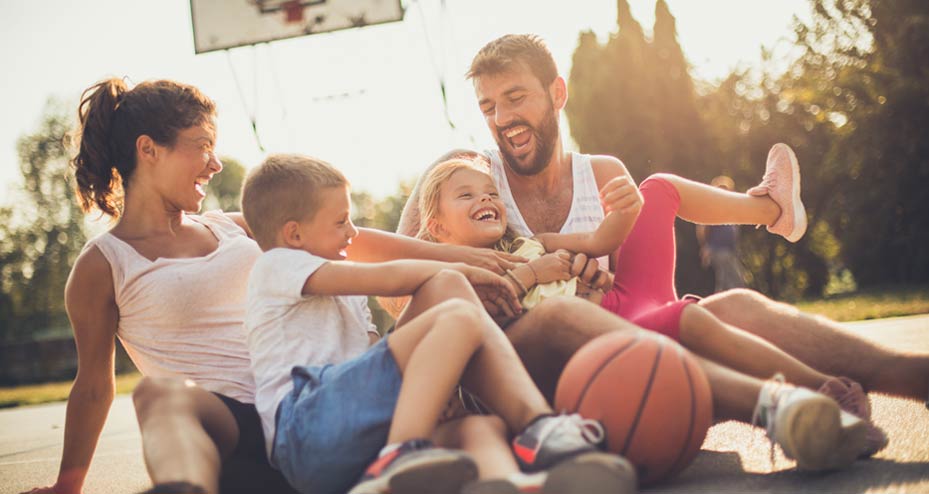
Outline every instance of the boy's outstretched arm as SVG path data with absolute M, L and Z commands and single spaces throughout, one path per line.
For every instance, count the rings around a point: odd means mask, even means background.
M 495 250 L 434 243 L 375 229 L 359 228 L 359 234 L 346 250 L 349 260 L 364 262 L 382 262 L 400 259 L 421 259 L 448 262 L 460 262 L 490 270 L 500 274 L 515 267 L 514 263 L 525 262 L 524 258 Z
M 487 270 L 460 263 L 451 264 L 433 261 L 413 260 L 400 260 L 381 263 L 357 263 L 342 261 L 332 261 L 324 264 L 308 277 L 303 286 L 302 293 L 306 295 L 325 295 L 329 296 L 350 295 L 399 296 L 410 295 L 417 291 L 425 282 L 443 270 L 457 271 L 465 276 L 486 305 L 492 304 L 511 317 L 522 311 L 515 291 L 505 279 Z

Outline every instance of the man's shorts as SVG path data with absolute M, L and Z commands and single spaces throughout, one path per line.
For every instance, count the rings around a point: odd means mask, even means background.
M 278 407 L 272 459 L 292 485 L 302 492 L 318 494 L 343 494 L 355 484 L 386 443 L 402 381 L 401 372 L 387 344 L 388 335 L 360 356 L 340 364 L 309 367 L 296 365 L 291 372 L 294 388 L 292 392 L 283 398 Z

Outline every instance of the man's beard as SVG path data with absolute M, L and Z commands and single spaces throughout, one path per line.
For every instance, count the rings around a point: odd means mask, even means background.
M 531 176 L 539 173 L 547 167 L 552 157 L 558 135 L 558 124 L 552 105 L 544 117 L 538 128 L 531 126 L 525 121 L 518 121 L 503 129 L 498 129 L 495 138 L 504 161 L 513 172 L 522 176 Z M 533 135 L 535 143 L 535 153 L 533 161 L 525 165 L 521 164 L 509 150 L 509 141 L 505 136 L 505 131 L 520 125 L 528 126 Z

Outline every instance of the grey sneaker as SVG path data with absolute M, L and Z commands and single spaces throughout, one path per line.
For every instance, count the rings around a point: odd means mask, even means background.
M 460 494 L 631 494 L 636 492 L 637 484 L 635 468 L 624 458 L 612 454 L 595 452 L 582 454 L 561 462 L 552 469 L 529 474 L 521 473 L 515 474 L 506 479 L 478 480 L 465 486 Z
M 463 485 L 477 477 L 477 465 L 466 452 L 433 447 L 431 441 L 420 439 L 403 442 L 399 448 L 378 458 L 370 465 L 360 481 L 347 494 L 444 494 L 458 492 Z
M 851 414 L 841 410 L 835 401 L 824 395 L 802 388 L 794 387 L 783 383 L 783 376 L 779 375 L 764 384 L 760 393 L 753 420 L 766 428 L 769 438 L 781 447 L 787 457 L 796 460 L 798 469 L 812 471 L 832 470 L 842 468 L 854 462 L 866 449 L 867 426 L 865 422 Z
M 536 472 L 549 469 L 569 458 L 586 453 L 597 452 L 605 439 L 605 432 L 601 424 L 594 420 L 585 419 L 578 414 L 545 415 L 538 417 L 525 427 L 523 431 L 512 440 L 511 447 L 523 472 Z

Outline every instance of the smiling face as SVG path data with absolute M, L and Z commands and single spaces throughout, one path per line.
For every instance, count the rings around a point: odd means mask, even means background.
M 428 227 L 435 239 L 442 243 L 480 247 L 491 247 L 502 238 L 506 230 L 506 219 L 505 206 L 499 197 L 497 189 L 489 175 L 470 168 L 463 168 L 456 171 L 440 186 L 437 215 L 428 220 Z
M 211 120 L 179 131 L 174 146 L 159 146 L 161 151 L 156 178 L 156 186 L 168 209 L 190 212 L 198 212 L 206 195 L 205 188 L 214 175 L 222 171 L 223 166 L 216 156 L 214 149 L 215 143 L 215 128 Z
M 358 232 L 351 220 L 351 203 L 349 187 L 344 186 L 332 186 L 319 189 L 318 208 L 309 220 L 297 221 L 297 231 L 298 237 L 294 237 L 298 247 L 314 255 L 331 260 L 342 260 L 346 258 L 346 250 Z
M 563 81 L 557 77 L 550 87 L 544 87 L 537 77 L 523 63 L 516 63 L 503 72 L 483 75 L 474 79 L 474 85 L 479 104 L 487 125 L 493 135 L 501 153 L 510 169 L 520 175 L 528 176 L 537 174 L 545 169 L 551 160 L 559 135 L 556 107 L 563 104 L 559 96 L 553 97 L 552 89 Z

